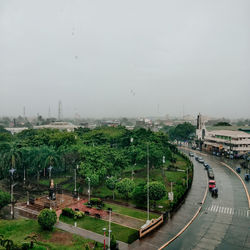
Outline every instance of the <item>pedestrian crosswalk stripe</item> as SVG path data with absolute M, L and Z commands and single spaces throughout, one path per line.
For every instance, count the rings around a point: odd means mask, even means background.
M 236 209 L 228 207 L 225 207 L 213 204 L 213 205 L 210 206 L 205 208 L 206 211 L 211 211 L 211 212 L 224 214 L 235 215 L 245 217 L 249 217 L 248 213 L 247 208 L 240 208 Z

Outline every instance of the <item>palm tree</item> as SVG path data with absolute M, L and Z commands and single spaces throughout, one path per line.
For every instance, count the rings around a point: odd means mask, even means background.
M 15 169 L 19 169 L 21 165 L 21 153 L 20 149 L 16 143 L 9 143 L 6 147 L 4 151 L 2 152 L 1 157 L 2 159 L 1 166 L 3 173 L 4 176 L 6 177 L 10 168 Z
M 34 233 L 34 234 L 29 235 L 23 239 L 28 240 L 30 240 L 30 248 L 32 249 L 34 246 L 34 241 L 36 244 L 38 236 L 38 235 Z

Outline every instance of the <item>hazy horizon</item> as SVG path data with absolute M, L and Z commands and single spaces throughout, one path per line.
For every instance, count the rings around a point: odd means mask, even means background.
M 238 0 L 202 1 L 198 0 L 156 1 L 131 0 L 127 1 L 108 0 L 104 1 L 70 0 L 39 1 L 25 0 L 1 0 L 0 8 L 0 117 L 23 115 L 23 107 L 25 107 L 25 115 L 29 117 L 34 116 L 38 113 L 48 118 L 49 108 L 51 117 L 58 117 L 58 101 L 62 100 L 63 117 L 75 117 L 76 112 L 81 118 L 116 117 L 143 117 L 172 115 L 180 117 L 188 114 L 196 116 L 199 112 L 210 117 L 249 118 L 250 92 L 250 0 Z

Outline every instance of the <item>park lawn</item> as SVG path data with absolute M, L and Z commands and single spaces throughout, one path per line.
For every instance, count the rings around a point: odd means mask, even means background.
M 34 233 L 38 235 L 38 242 L 33 249 L 37 249 L 44 250 L 49 249 L 53 250 L 60 249 L 64 250 L 71 249 L 82 249 L 83 245 L 88 244 L 94 245 L 94 240 L 85 239 L 79 236 L 68 233 L 61 230 L 55 229 L 52 231 L 43 231 L 38 224 L 36 220 L 24 219 L 20 219 L 16 220 L 0 220 L 0 234 L 4 236 L 5 239 L 11 239 L 16 244 L 20 244 L 24 242 L 29 242 L 28 240 L 24 240 L 25 237 L 29 235 Z M 103 245 L 99 243 L 99 247 L 97 249 L 101 250 Z
M 183 157 L 179 155 L 175 155 L 175 156 L 177 160 L 175 164 L 179 169 L 184 169 L 185 170 L 187 166 L 187 162 L 186 161 Z
M 83 218 L 77 220 L 77 226 L 84 229 L 103 235 L 103 228 L 107 228 L 108 230 L 108 221 L 104 221 L 104 220 L 88 216 L 84 216 Z M 130 228 L 119 225 L 115 223 L 111 223 L 111 227 L 112 233 L 115 236 L 116 240 L 122 241 L 126 243 L 132 243 L 131 238 L 130 240 L 131 235 L 137 234 L 138 230 Z M 74 225 L 74 219 L 61 215 L 60 217 L 60 221 L 73 225 Z M 136 239 L 137 238 L 133 239 L 136 240 Z
M 113 196 L 113 192 L 107 188 L 106 184 L 104 183 L 101 184 L 97 187 L 93 188 L 92 193 L 92 195 L 100 198 L 112 197 Z
M 147 218 L 147 212 L 145 211 L 140 211 L 140 210 L 127 207 L 115 204 L 113 204 L 105 202 L 105 204 L 104 208 L 106 208 L 111 207 L 113 212 L 120 214 L 129 216 L 143 220 L 146 220 Z M 161 215 L 154 213 L 150 213 L 150 219 L 157 218 Z
M 176 183 L 178 180 L 179 182 L 182 181 L 183 177 L 184 179 L 186 178 L 186 174 L 185 172 L 171 171 L 165 171 L 165 175 L 168 182 L 171 183 L 171 182 Z M 174 188 L 174 185 L 173 186 Z

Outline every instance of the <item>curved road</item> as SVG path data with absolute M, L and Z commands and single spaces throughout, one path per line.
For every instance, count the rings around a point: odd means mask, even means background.
M 248 202 L 242 184 L 236 175 L 227 168 L 218 162 L 214 156 L 202 156 L 205 160 L 213 169 L 217 186 L 219 191 L 218 198 L 212 198 L 210 193 L 208 193 L 205 203 L 203 205 L 200 213 L 196 219 L 184 233 L 164 249 L 219 249 L 226 250 L 231 249 L 235 250 L 239 249 L 243 250 L 250 249 L 250 211 L 248 211 Z M 204 168 L 202 164 L 200 164 L 200 168 Z

